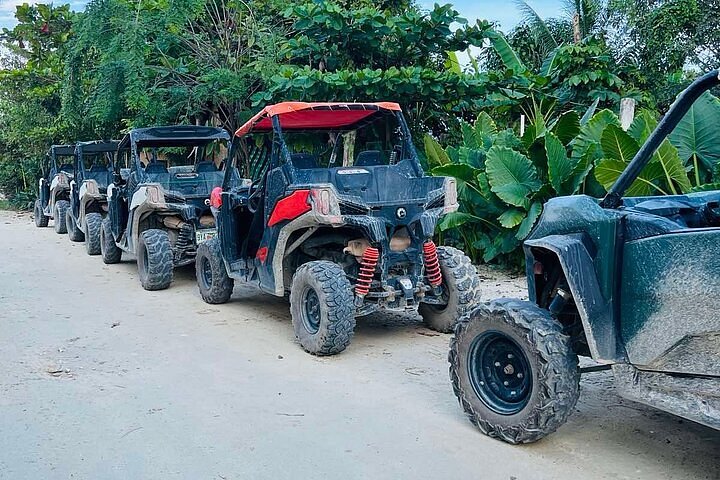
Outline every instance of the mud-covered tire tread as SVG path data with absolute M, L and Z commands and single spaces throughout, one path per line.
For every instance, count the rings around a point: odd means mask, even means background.
M 40 199 L 36 199 L 34 206 L 34 219 L 36 227 L 40 228 L 47 227 L 49 222 L 49 218 L 44 215 L 42 207 L 40 203 Z
M 104 264 L 115 264 L 121 262 L 122 251 L 116 244 L 112 232 L 111 220 L 109 216 L 102 220 L 100 239 L 101 249 L 101 254 Z
M 165 230 L 157 229 L 149 229 L 142 232 L 139 239 L 137 250 L 137 259 L 140 282 L 144 289 L 149 291 L 162 290 L 168 288 L 172 282 L 174 268 L 172 246 L 168 234 Z M 145 273 L 142 266 L 143 250 L 147 248 L 148 256 L 148 261 L 147 272 Z
M 446 246 L 439 246 L 437 250 L 444 282 L 452 295 L 457 295 L 457 304 L 453 306 L 449 305 L 444 311 L 437 311 L 431 304 L 421 303 L 419 307 L 419 312 L 428 328 L 443 333 L 452 333 L 458 319 L 477 305 L 480 301 L 480 280 L 475 267 L 468 256 L 457 248 Z
M 54 227 L 55 232 L 59 234 L 67 234 L 66 213 L 70 203 L 66 200 L 58 200 L 55 204 L 53 213 Z
M 73 242 L 80 242 L 84 241 L 85 237 L 82 231 L 78 228 L 74 218 L 72 214 L 72 209 L 68 208 L 66 212 L 65 218 L 66 224 L 66 230 L 68 234 L 69 240 Z
M 305 350 L 313 355 L 324 356 L 333 355 L 341 352 L 347 348 L 351 342 L 356 324 L 355 315 L 354 298 L 351 285 L 343 269 L 338 264 L 328 261 L 311 261 L 299 267 L 293 277 L 290 298 L 290 305 L 292 321 L 297 339 Z M 317 291 L 320 302 L 327 310 L 327 321 L 321 320 L 320 330 L 315 334 L 310 334 L 303 325 L 301 309 L 302 305 L 302 291 L 306 283 L 315 279 L 321 292 Z
M 579 381 L 578 356 L 572 352 L 569 338 L 562 331 L 562 327 L 549 313 L 530 302 L 506 298 L 492 301 L 478 307 L 459 321 L 455 329 L 455 334 L 451 339 L 448 360 L 450 364 L 449 372 L 454 392 L 460 404 L 472 423 L 484 434 L 512 444 L 529 443 L 535 442 L 553 432 L 563 425 L 574 409 L 579 396 Z M 471 385 L 466 386 L 467 390 L 462 386 L 458 368 L 467 368 L 464 363 L 460 365 L 459 346 L 465 342 L 472 342 L 468 330 L 472 321 L 482 321 L 479 315 L 502 315 L 505 322 L 522 330 L 527 341 L 538 354 L 540 369 L 535 388 L 539 388 L 537 401 L 527 407 L 532 409 L 523 422 L 515 425 L 503 425 L 483 419 L 473 407 L 472 400 L 478 399 Z
M 101 254 L 101 231 L 103 220 L 101 213 L 92 212 L 94 213 L 87 213 L 85 217 L 85 245 L 87 254 L 92 256 Z
M 197 281 L 200 294 L 205 302 L 211 304 L 222 304 L 227 302 L 230 298 L 232 294 L 234 286 L 234 280 L 228 276 L 222 257 L 220 245 L 218 238 L 213 238 L 200 244 L 197 249 L 195 268 Z M 203 279 L 202 262 L 202 258 L 207 258 L 210 262 L 212 273 L 212 283 L 209 289 L 205 288 Z

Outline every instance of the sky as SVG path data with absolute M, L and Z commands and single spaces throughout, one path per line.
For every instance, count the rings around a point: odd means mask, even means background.
M 503 29 L 510 29 L 519 22 L 520 16 L 513 0 L 449 0 L 460 13 L 464 17 L 473 23 L 475 19 L 482 18 L 492 21 L 498 22 Z M 32 3 L 39 3 L 33 0 L 0 0 L 0 29 L 4 27 L 11 28 L 15 23 L 14 17 L 15 7 L 25 2 Z M 562 0 L 528 0 L 528 2 L 543 18 L 560 16 Z M 70 3 L 75 10 L 82 9 L 86 2 L 82 0 L 55 0 L 56 4 Z M 420 4 L 430 9 L 436 2 L 432 0 L 419 0 Z M 445 1 L 435 0 L 439 3 L 445 3 Z M 46 3 L 52 0 L 41 0 Z

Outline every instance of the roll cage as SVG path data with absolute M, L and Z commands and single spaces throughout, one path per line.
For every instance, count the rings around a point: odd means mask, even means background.
M 285 165 L 289 184 L 297 183 L 300 166 L 294 161 L 286 140 L 286 134 L 319 134 L 336 135 L 333 150 L 340 144 L 337 135 L 358 130 L 375 122 L 384 117 L 393 117 L 397 123 L 397 136 L 401 146 L 396 161 L 408 161 L 413 174 L 418 177 L 425 176 L 411 137 L 412 136 L 398 104 L 389 102 L 369 103 L 325 103 L 283 102 L 266 107 L 240 127 L 235 133 L 230 157 L 234 168 L 226 170 L 223 185 L 224 190 L 230 189 L 235 179 L 233 172 L 242 171 L 244 177 L 249 178 L 254 182 L 261 181 L 267 169 Z M 351 166 L 334 163 L 334 155 L 338 152 L 332 152 L 328 165 L 317 165 L 316 168 L 326 168 Z M 245 162 L 243 166 L 238 165 L 238 159 L 242 156 Z
M 46 155 L 46 165 L 48 166 L 47 177 L 50 178 L 55 175 L 61 170 L 67 173 L 72 173 L 72 163 L 58 165 L 58 158 L 67 157 L 75 158 L 75 145 L 66 144 L 68 145 L 52 145 Z
M 107 171 L 114 168 L 115 160 L 115 155 L 118 149 L 119 141 L 115 140 L 106 141 L 100 140 L 94 141 L 80 142 L 76 145 L 74 154 L 75 158 L 74 172 L 77 179 L 80 180 L 86 178 L 87 174 L 96 169 L 95 167 L 102 167 L 103 171 Z M 86 168 L 84 160 L 86 156 L 96 156 L 104 159 L 104 163 L 98 163 L 97 159 L 94 160 L 90 169 Z
M 230 141 L 230 135 L 224 129 L 215 127 L 187 125 L 189 126 L 165 126 L 134 129 L 119 142 L 117 153 L 118 158 L 125 156 L 132 171 L 139 173 L 141 182 L 146 176 L 141 160 L 140 150 L 147 148 L 153 149 L 181 147 L 200 147 L 204 148 L 216 141 Z M 150 163 L 157 162 L 157 154 L 150 159 Z M 197 151 L 195 161 L 202 157 Z M 118 165 L 122 162 L 116 161 L 116 172 Z

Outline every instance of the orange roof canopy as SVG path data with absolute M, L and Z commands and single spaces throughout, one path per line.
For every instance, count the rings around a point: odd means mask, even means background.
M 318 103 L 296 102 L 284 102 L 267 106 L 243 125 L 235 133 L 236 137 L 256 132 L 268 132 L 272 130 L 272 117 L 279 116 L 282 129 L 323 129 L 344 128 L 354 124 L 367 117 L 379 111 L 401 111 L 400 105 L 390 102 L 366 103 Z

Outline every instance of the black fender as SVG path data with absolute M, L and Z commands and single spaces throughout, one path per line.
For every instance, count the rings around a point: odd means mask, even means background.
M 526 259 L 529 298 L 537 303 L 538 295 L 535 283 L 534 268 L 536 258 L 533 252 L 539 249 L 547 251 L 554 255 L 563 271 L 581 319 L 592 358 L 597 361 L 605 363 L 613 363 L 625 361 L 625 356 L 619 344 L 619 334 L 615 318 L 612 299 L 608 299 L 603 296 L 594 266 L 594 254 L 583 239 L 583 234 L 551 235 L 531 240 L 527 240 L 524 244 Z

